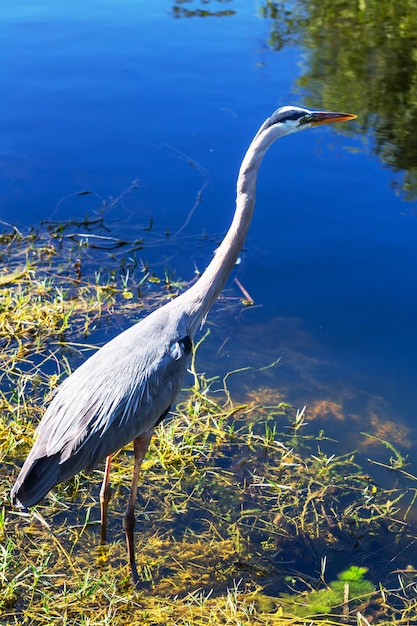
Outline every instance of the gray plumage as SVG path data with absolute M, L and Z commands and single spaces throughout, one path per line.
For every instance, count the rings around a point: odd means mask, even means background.
M 28 507 L 37 504 L 54 485 L 69 479 L 82 470 L 90 471 L 107 457 L 105 474 L 100 496 L 102 509 L 101 541 L 105 542 L 107 508 L 110 495 L 108 484 L 111 460 L 111 455 L 132 441 L 134 442 L 135 462 L 131 489 L 125 519 L 126 535 L 133 581 L 137 585 L 139 578 L 135 563 L 133 532 L 135 522 L 134 511 L 139 471 L 154 428 L 169 410 L 179 393 L 192 357 L 192 343 L 194 336 L 223 287 L 236 261 L 246 236 L 254 209 L 258 169 L 266 151 L 275 140 L 282 136 L 322 124 L 350 120 L 357 116 L 341 113 L 313 112 L 297 107 L 282 107 L 266 120 L 255 136 L 242 162 L 237 183 L 236 209 L 231 226 L 208 267 L 196 283 L 191 288 L 109 342 L 86 361 L 62 383 L 36 430 L 36 439 L 11 492 L 13 502 Z
M 151 314 L 113 339 L 94 354 L 63 382 L 48 408 L 36 431 L 37 439 L 13 488 L 12 495 L 26 507 L 36 505 L 54 485 L 69 479 L 82 470 L 90 472 L 106 457 L 130 443 L 133 439 L 154 427 L 157 419 L 167 411 L 181 389 L 191 358 L 191 350 L 186 350 L 182 341 L 188 335 L 184 314 L 178 314 L 173 302 Z

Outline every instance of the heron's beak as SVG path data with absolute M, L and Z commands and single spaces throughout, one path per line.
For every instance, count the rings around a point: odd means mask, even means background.
M 357 115 L 345 113 L 327 112 L 313 112 L 309 121 L 313 127 L 319 125 L 333 123 L 347 121 L 357 118 Z

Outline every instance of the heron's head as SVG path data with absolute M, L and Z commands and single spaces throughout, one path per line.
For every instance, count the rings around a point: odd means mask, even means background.
M 267 119 L 258 132 L 258 136 L 262 133 L 268 132 L 275 138 L 316 126 L 326 124 L 347 121 L 358 117 L 353 114 L 318 111 L 311 111 L 304 108 L 293 106 L 285 106 L 278 109 Z

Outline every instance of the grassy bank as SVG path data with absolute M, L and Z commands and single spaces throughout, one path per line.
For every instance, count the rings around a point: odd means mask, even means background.
M 49 395 L 74 366 L 96 348 L 96 339 L 116 331 L 178 293 L 185 285 L 172 279 L 168 271 L 154 272 L 142 259 L 143 239 L 127 242 L 111 236 L 101 221 L 79 224 L 51 224 L 24 234 L 9 226 L 0 237 L 0 362 L 0 468 L 0 624 L 134 625 L 349 624 L 411 624 L 417 622 L 416 530 L 409 522 L 414 514 L 415 480 L 406 473 L 405 461 L 396 449 L 387 447 L 387 465 L 398 479 L 385 486 L 376 483 L 368 469 L 358 465 L 355 454 L 341 455 L 336 442 L 314 432 L 303 412 L 285 404 L 280 396 L 237 404 L 228 392 L 228 380 L 198 375 L 198 349 L 193 388 L 185 390 L 171 418 L 159 426 L 145 461 L 137 508 L 138 524 L 137 541 L 138 563 L 144 587 L 134 591 L 129 582 L 122 519 L 131 477 L 132 453 L 128 448 L 116 457 L 111 477 L 113 493 L 109 513 L 108 546 L 99 548 L 99 496 L 102 468 L 89 476 L 79 475 L 68 484 L 60 485 L 30 514 L 12 508 L 9 491 L 33 440 L 33 434 Z M 245 377 L 244 370 L 229 375 Z

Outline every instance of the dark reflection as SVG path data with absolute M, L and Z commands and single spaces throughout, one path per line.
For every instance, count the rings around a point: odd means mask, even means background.
M 286 44 L 295 42 L 308 51 L 307 68 L 297 82 L 299 86 L 308 95 L 303 98 L 310 106 L 351 110 L 358 114 L 360 123 L 364 131 L 371 131 L 374 141 L 374 150 L 380 159 L 394 171 L 405 172 L 399 187 L 405 199 L 414 199 L 417 195 L 417 143 L 415 137 L 417 122 L 417 4 L 411 0 L 403 0 L 393 3 L 389 0 L 373 0 L 361 4 L 355 0 L 301 0 L 295 3 L 266 1 L 260 10 L 262 16 L 273 20 L 269 45 L 278 51 Z
M 193 17 L 222 17 L 235 15 L 237 11 L 230 9 L 218 9 L 216 5 L 222 5 L 233 2 L 233 0 L 197 0 L 195 3 L 194 0 L 176 0 L 172 10 L 174 18 Z M 197 8 L 195 5 L 201 5 Z

